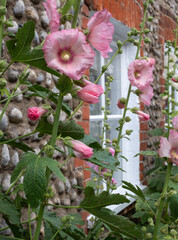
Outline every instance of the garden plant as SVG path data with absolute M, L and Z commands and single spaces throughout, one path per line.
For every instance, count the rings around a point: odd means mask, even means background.
M 18 30 L 17 34 L 8 36 L 6 29 L 13 24 L 11 19 L 6 19 L 6 0 L 1 0 L 0 13 L 0 55 L 4 41 L 10 58 L 0 60 L 0 89 L 2 109 L 0 116 L 0 122 L 6 110 L 12 99 L 20 93 L 16 93 L 17 88 L 22 84 L 30 97 L 37 96 L 43 98 L 45 104 L 41 106 L 35 106 L 27 110 L 27 116 L 32 121 L 39 121 L 34 132 L 11 139 L 7 137 L 6 132 L 0 131 L 0 145 L 6 144 L 23 151 L 19 162 L 13 171 L 11 177 L 11 187 L 5 192 L 0 190 L 0 212 L 8 226 L 0 231 L 0 239 L 25 239 L 36 240 L 40 239 L 51 240 L 60 239 L 91 240 L 104 239 L 108 240 L 117 239 L 138 240 L 149 239 L 178 239 L 178 168 L 178 112 L 174 109 L 178 104 L 174 98 L 174 94 L 178 89 L 178 79 L 176 75 L 176 64 L 171 57 L 171 53 L 178 57 L 177 38 L 177 29 L 175 29 L 175 42 L 168 41 L 166 46 L 167 62 L 165 67 L 166 73 L 166 89 L 162 96 L 167 99 L 167 104 L 163 112 L 165 116 L 165 127 L 161 129 L 155 129 L 149 133 L 161 138 L 156 151 L 144 151 L 137 154 L 148 155 L 155 159 L 155 168 L 149 171 L 150 178 L 147 189 L 144 193 L 139 187 L 123 180 L 123 187 L 129 191 L 126 195 L 112 193 L 117 187 L 118 179 L 114 179 L 113 175 L 116 170 L 121 168 L 120 163 L 121 159 L 127 161 L 122 154 L 121 142 L 122 138 L 128 138 L 135 129 L 128 129 L 123 133 L 123 126 L 132 120 L 126 113 L 137 114 L 139 119 L 147 122 L 150 116 L 136 107 L 129 108 L 129 100 L 131 94 L 140 99 L 145 105 L 149 106 L 153 95 L 153 89 L 151 85 L 154 79 L 153 73 L 155 62 L 154 58 L 140 56 L 141 43 L 149 44 L 150 40 L 146 35 L 151 31 L 146 26 L 147 21 L 151 22 L 153 18 L 147 15 L 147 8 L 154 0 L 146 0 L 143 5 L 144 9 L 144 15 L 139 29 L 133 28 L 128 32 L 127 39 L 122 43 L 118 38 L 117 45 L 118 49 L 107 65 L 102 66 L 102 71 L 93 84 L 85 73 L 94 64 L 95 48 L 104 58 L 108 58 L 108 53 L 112 51 L 110 47 L 114 31 L 114 26 L 110 21 L 111 13 L 106 9 L 95 13 L 88 22 L 86 30 L 82 31 L 77 24 L 81 0 L 67 0 L 61 9 L 57 9 L 55 0 L 47 0 L 43 4 L 49 19 L 50 32 L 43 42 L 37 47 L 31 47 L 35 32 L 35 25 L 33 21 L 28 21 Z M 49 202 L 54 195 L 50 182 L 53 175 L 65 182 L 65 177 L 60 169 L 74 157 L 87 162 L 94 176 L 82 190 L 85 196 L 78 206 L 55 205 L 56 208 L 69 208 L 83 209 L 89 212 L 93 217 L 91 219 L 92 225 L 87 234 L 79 226 L 82 222 L 78 215 L 72 214 L 62 217 L 57 216 L 55 212 L 49 212 L 47 206 L 53 205 Z M 118 137 L 114 139 L 104 139 L 104 134 L 110 127 L 107 122 L 108 108 L 111 100 L 107 97 L 111 89 L 109 84 L 116 79 L 111 76 L 107 78 L 105 91 L 98 83 L 100 78 L 107 70 L 118 54 L 122 54 L 122 48 L 126 43 L 133 44 L 137 47 L 135 60 L 128 65 L 128 78 L 130 82 L 127 97 L 118 99 L 117 106 L 123 110 L 123 115 L 116 127 Z M 83 128 L 74 121 L 74 116 L 83 103 L 95 104 L 99 102 L 99 98 L 102 93 L 106 95 L 104 114 L 104 124 L 99 143 L 95 138 L 85 134 Z M 60 92 L 55 93 L 41 85 L 31 83 L 28 79 L 28 69 L 31 66 L 56 76 L 55 86 Z M 129 196 L 136 198 L 136 212 L 133 217 L 138 219 L 138 224 L 124 216 L 118 215 L 107 207 L 130 202 Z M 10 66 L 17 62 L 23 63 L 24 69 L 11 93 L 6 85 L 5 75 Z M 37 132 L 42 137 L 47 137 L 48 141 L 40 150 L 38 154 L 22 140 L 24 138 Z M 69 94 L 81 103 L 73 110 L 63 101 L 65 94 Z M 55 150 L 65 155 L 66 159 L 62 164 L 53 158 Z M 72 23 L 72 28 L 60 30 L 60 24 L 64 22 L 69 19 Z M 22 208 L 25 207 L 28 213 L 28 222 L 21 222 Z M 62 110 L 69 116 L 65 122 L 59 121 Z M 68 149 L 68 153 L 61 151 L 58 144 L 62 142 Z M 9 228 L 11 229 L 11 236 L 2 236 L 1 232 Z M 53 123 L 48 122 L 48 118 L 51 114 L 55 117 Z M 31 213 L 35 213 L 35 218 L 31 219 Z M 43 235 L 39 235 L 43 227 Z M 173 65 L 172 70 L 169 64 Z

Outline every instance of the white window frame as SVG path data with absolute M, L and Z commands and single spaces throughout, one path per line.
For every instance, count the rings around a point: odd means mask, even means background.
M 122 172 L 122 180 L 130 182 L 135 185 L 138 185 L 142 189 L 146 188 L 140 183 L 140 177 L 139 156 L 133 157 L 140 151 L 139 122 L 138 116 L 127 111 L 127 115 L 133 120 L 130 122 L 125 124 L 123 128 L 123 134 L 126 129 L 132 129 L 134 130 L 129 137 L 130 141 L 124 138 L 122 140 L 122 155 L 128 159 L 128 162 L 123 159 L 121 167 L 127 172 Z M 129 63 L 135 59 L 136 49 L 132 44 L 129 43 L 124 46 L 123 50 L 123 54 L 121 54 L 121 60 L 122 64 L 121 69 L 121 97 L 127 97 L 127 94 L 129 86 L 128 73 L 128 67 Z M 115 29 L 114 37 L 113 39 L 115 43 L 118 40 L 124 41 L 127 37 L 127 32 L 131 30 L 120 22 L 113 18 L 112 17 L 111 21 L 114 25 Z M 121 211 L 136 200 L 130 197 L 130 203 L 110 206 L 109 208 L 117 213 Z M 129 102 L 129 107 L 139 107 L 139 102 L 135 95 L 131 94 Z M 99 115 L 90 115 L 90 121 L 94 121 L 98 120 L 99 121 L 104 119 L 104 115 L 102 112 L 102 117 Z M 126 194 L 127 191 L 120 186 L 112 192 L 115 193 Z M 108 119 L 118 119 L 122 118 L 123 109 L 121 115 L 111 115 L 113 116 L 108 115 Z M 105 75 L 103 74 L 101 78 L 101 84 L 105 89 Z M 104 65 L 104 59 L 101 55 L 101 66 Z M 101 102 L 105 103 L 104 102 L 104 97 L 105 99 L 104 93 L 101 97 Z M 91 12 L 91 17 L 93 14 Z M 88 219 L 90 219 L 90 215 Z

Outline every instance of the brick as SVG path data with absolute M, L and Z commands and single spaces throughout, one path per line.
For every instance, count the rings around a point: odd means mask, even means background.
M 143 163 L 141 163 L 139 164 L 140 172 L 143 172 L 144 168 Z
M 81 214 L 82 220 L 86 221 L 88 216 L 91 214 L 86 211 L 83 211 L 79 214 Z
M 144 131 L 148 130 L 148 123 L 146 122 L 141 122 L 140 125 L 140 131 Z
M 87 121 L 78 121 L 77 124 L 83 127 L 85 134 L 89 134 L 89 122 Z
M 83 120 L 89 120 L 90 111 L 89 106 L 83 106 L 82 110 L 83 116 Z
M 87 24 L 89 20 L 89 18 L 85 16 L 82 16 L 82 28 L 85 29 L 87 28 Z
M 159 80 L 159 82 L 161 85 L 165 85 L 165 79 L 161 77 Z
M 84 172 L 84 180 L 86 180 L 90 179 L 91 175 L 91 173 L 88 169 L 87 171 L 84 167 L 83 174 Z
M 140 145 L 140 151 L 145 151 L 147 148 L 147 142 L 141 142 Z
M 140 141 L 147 140 L 148 138 L 148 133 L 146 132 L 140 132 Z
M 75 168 L 76 168 L 80 167 L 84 165 L 84 161 L 80 159 L 75 158 L 74 160 L 74 164 Z
M 143 173 L 140 173 L 140 181 L 143 181 L 144 177 Z
M 89 10 L 87 6 L 84 4 L 83 5 L 81 9 L 82 13 L 83 14 L 88 17 L 90 16 Z

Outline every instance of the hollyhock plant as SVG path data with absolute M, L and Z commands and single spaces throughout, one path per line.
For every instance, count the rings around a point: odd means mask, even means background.
M 87 38 L 93 47 L 99 51 L 104 58 L 107 58 L 109 52 L 112 52 L 112 50 L 109 45 L 112 41 L 112 36 L 114 32 L 114 28 L 113 24 L 109 21 L 111 17 L 111 13 L 109 12 L 105 9 L 104 9 L 101 11 L 97 12 L 92 16 L 87 25 L 89 32 Z
M 135 60 L 129 64 L 128 73 L 128 77 L 130 82 L 132 86 L 136 86 L 140 91 L 142 91 L 148 87 L 153 80 L 153 74 L 152 74 L 154 62 L 153 60 L 149 60 L 148 58 L 148 62 L 146 59 L 137 59 Z
M 90 158 L 93 154 L 93 149 L 89 147 L 83 143 L 77 140 L 71 140 L 72 146 L 73 151 L 76 157 L 80 159 L 86 159 Z
M 153 88 L 150 86 L 149 86 L 143 90 L 142 91 L 141 95 L 140 93 L 139 96 L 142 102 L 146 105 L 150 105 L 151 104 L 151 100 L 153 96 Z
M 52 34 L 48 35 L 43 46 L 44 56 L 48 67 L 58 70 L 62 73 L 75 80 L 79 80 L 86 69 L 90 68 L 93 64 L 95 55 L 94 51 L 91 47 L 86 41 L 85 35 L 77 29 L 68 29 L 60 31 L 51 33 Z
M 93 104 L 98 103 L 99 101 L 99 96 L 104 93 L 103 87 L 101 85 L 97 85 L 93 83 L 89 82 L 89 84 L 88 84 L 80 90 L 78 91 L 77 92 L 78 97 L 82 100 L 88 103 Z
M 47 110 L 43 109 L 45 108 L 39 107 L 31 107 L 33 108 L 29 108 L 27 111 L 28 118 L 33 121 L 35 121 L 39 119 L 42 115 L 46 114 Z
M 60 15 L 57 11 L 56 2 L 55 0 L 47 0 L 47 2 L 43 2 L 43 6 L 45 7 L 49 21 L 49 24 L 51 32 L 55 32 L 58 31 L 60 25 L 60 21 L 61 13 Z
M 170 161 L 176 164 L 177 167 L 178 165 L 178 132 L 174 131 L 175 130 L 170 130 L 169 138 L 169 142 L 167 139 L 168 138 L 162 137 L 160 139 L 160 143 L 158 153 L 160 157 L 168 157 Z
M 178 115 L 174 117 L 172 121 L 173 126 L 175 130 L 178 130 Z
M 149 115 L 141 111 L 136 111 L 136 113 L 138 116 L 140 120 L 144 121 L 148 121 L 149 119 Z

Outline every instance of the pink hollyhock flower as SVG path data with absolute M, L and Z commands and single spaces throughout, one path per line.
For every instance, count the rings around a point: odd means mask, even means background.
M 33 121 L 36 121 L 37 120 L 48 111 L 46 110 L 41 107 L 31 107 L 33 108 L 29 108 L 27 111 L 28 118 Z
M 178 130 L 178 115 L 174 117 L 172 121 L 174 129 L 177 130 Z
M 111 13 L 104 9 L 104 10 L 97 12 L 92 16 L 87 25 L 88 29 L 89 29 L 89 33 L 87 37 L 92 46 L 96 49 L 100 51 L 101 55 L 105 58 L 107 58 L 109 52 L 112 52 L 112 50 L 109 45 L 112 41 L 112 36 L 114 32 L 114 28 L 113 24 L 109 21 L 111 17 Z
M 162 137 L 160 139 L 160 143 L 158 151 L 159 156 L 162 157 L 168 157 L 170 161 L 176 164 L 177 167 L 178 165 L 178 132 L 174 131 L 175 130 L 170 130 L 169 138 L 169 142 L 167 139 L 168 138 Z
M 152 75 L 153 67 L 153 61 L 148 59 L 148 61 L 145 59 L 139 59 L 135 60 L 129 64 L 128 73 L 128 77 L 130 82 L 132 86 L 136 86 L 140 91 L 142 91 L 149 86 L 152 81 L 153 83 L 153 73 Z
M 117 105 L 119 109 L 123 109 L 125 107 L 125 103 L 122 103 L 120 99 L 119 99 L 117 103 Z
M 115 184 L 116 186 L 117 182 L 113 177 L 111 180 L 111 184 Z
M 93 83 L 89 82 L 86 86 L 81 89 L 82 90 L 77 91 L 77 94 L 80 99 L 88 103 L 93 104 L 98 103 L 99 101 L 99 96 L 104 93 L 103 87 L 101 85 L 97 85 Z
M 72 148 L 74 153 L 77 158 L 82 159 L 86 159 L 90 158 L 93 154 L 93 149 L 89 147 L 83 143 L 77 140 L 71 140 L 72 146 L 73 144 Z
M 57 11 L 56 2 L 55 0 L 47 0 L 47 2 L 43 2 L 43 6 L 45 7 L 47 14 L 48 18 L 50 22 L 49 24 L 51 32 L 55 32 L 58 31 L 60 25 L 60 21 L 61 13 L 60 15 Z
M 77 29 L 66 29 L 58 32 L 54 32 L 47 36 L 44 45 L 43 44 L 44 57 L 47 63 L 47 66 L 60 71 L 62 73 L 75 80 L 79 80 L 81 77 L 84 71 L 92 66 L 94 62 L 94 55 L 95 55 L 94 51 L 91 47 L 86 41 L 85 35 Z
M 99 166 L 91 163 L 92 162 L 87 162 L 88 166 L 94 170 L 94 171 L 98 173 L 99 171 Z
M 149 119 L 149 115 L 141 111 L 136 111 L 137 114 L 140 120 L 144 121 L 148 121 Z
M 154 67 L 155 63 L 155 59 L 153 58 L 148 58 L 148 62 L 150 63 L 151 67 Z
M 115 150 L 111 147 L 110 146 L 109 151 L 112 155 L 113 157 L 115 153 Z
M 153 88 L 150 86 L 149 86 L 143 90 L 142 91 L 142 92 L 139 96 L 142 101 L 145 105 L 150 105 L 151 104 L 151 100 L 153 96 Z

